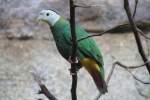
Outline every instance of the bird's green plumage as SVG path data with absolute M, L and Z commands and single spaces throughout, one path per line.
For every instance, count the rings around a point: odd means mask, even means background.
M 106 84 L 104 80 L 104 77 L 103 58 L 99 49 L 98 46 L 93 38 L 88 38 L 78 42 L 77 49 L 77 57 L 81 64 L 85 66 L 85 67 L 91 75 L 93 78 L 96 85 L 100 92 L 104 94 L 105 93 L 107 92 L 107 88 Z M 66 20 L 62 18 L 60 18 L 51 28 L 52 33 L 54 37 L 54 39 L 56 43 L 57 48 L 62 56 L 67 60 L 68 60 L 71 54 L 72 48 L 71 34 L 70 25 L 69 21 Z M 81 26 L 76 26 L 76 32 L 77 40 L 78 40 L 89 35 L 88 34 Z
M 51 30 L 53 34 L 57 47 L 62 56 L 66 59 L 68 59 L 70 55 L 72 50 L 71 51 L 72 46 L 71 37 L 70 25 L 68 21 L 62 18 L 60 18 L 58 22 L 56 22 L 54 26 L 51 27 Z M 88 39 L 83 40 L 79 42 L 78 41 L 77 57 L 81 60 L 86 57 L 89 57 L 95 60 L 98 64 L 99 65 L 100 65 L 101 72 L 100 72 L 103 77 L 104 77 L 103 63 L 103 59 L 100 51 L 96 43 L 92 38 L 88 38 Z M 76 26 L 76 32 L 77 38 L 78 40 L 89 35 L 88 34 L 81 26 Z

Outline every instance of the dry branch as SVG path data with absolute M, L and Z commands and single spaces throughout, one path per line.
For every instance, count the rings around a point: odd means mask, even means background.
M 50 100 L 57 100 L 55 96 L 50 92 L 44 84 L 40 84 L 38 83 L 41 89 L 38 94 L 43 94 Z
M 129 70 L 139 68 L 144 66 L 149 63 L 150 63 L 150 61 L 148 61 L 141 65 L 135 66 L 127 66 L 118 61 L 117 61 L 112 65 L 114 66 L 118 65 L 123 68 L 130 73 L 134 79 L 144 84 L 150 84 L 150 82 L 145 82 L 138 78 L 133 74 L 132 74 L 133 73 Z
M 124 8 L 128 17 L 129 21 L 131 25 L 132 30 L 133 30 L 137 45 L 138 49 L 139 52 L 144 62 L 147 62 L 148 60 L 143 49 L 143 48 L 140 37 L 138 32 L 137 27 L 135 23 L 133 18 L 132 17 L 131 10 L 130 9 L 128 0 L 124 0 Z M 146 64 L 146 67 L 150 75 L 150 64 L 148 64 L 150 63 Z
M 135 0 L 135 4 L 134 11 L 132 17 L 133 19 L 135 17 L 137 9 L 137 7 L 139 0 Z
M 86 26 L 85 30 L 92 33 L 100 33 L 98 34 L 93 34 L 86 37 L 84 37 L 80 39 L 78 39 L 78 43 L 79 42 L 85 39 L 92 37 L 98 36 L 102 36 L 104 34 L 109 33 L 113 33 L 124 32 L 131 31 L 132 30 L 130 24 L 129 23 L 125 23 L 125 24 L 118 25 L 114 27 L 104 31 L 102 29 L 98 28 L 87 28 Z M 140 29 L 144 30 L 148 29 L 150 27 L 150 23 L 148 22 L 144 22 L 138 21 L 140 22 L 136 22 L 136 24 L 139 30 L 142 30 Z M 146 36 L 145 34 L 144 36 Z
M 41 90 L 38 91 L 38 94 L 42 94 L 46 96 L 49 100 L 57 100 L 57 99 L 48 89 L 42 82 L 40 76 L 35 73 L 32 73 L 34 79 L 38 84 Z
M 71 65 L 71 69 L 70 72 L 71 70 L 72 80 L 72 85 L 71 92 L 72 100 L 77 100 L 76 90 L 77 86 L 77 76 L 76 67 L 77 69 L 76 64 L 76 58 L 77 44 L 76 34 L 75 25 L 75 10 L 74 1 L 72 0 L 70 0 L 70 22 L 71 32 L 72 40 L 71 38 L 72 42 L 72 45 L 73 43 L 72 48 L 71 61 L 72 61 Z
M 150 36 L 149 38 L 143 31 L 138 28 L 139 29 L 137 29 L 140 34 L 147 39 L 150 40 Z
M 126 22 L 125 23 L 115 26 L 109 29 L 107 29 L 109 30 L 108 33 L 123 33 L 132 31 L 130 24 L 131 23 Z M 137 27 L 142 30 L 147 31 L 148 30 L 149 32 L 150 22 L 148 21 L 137 21 L 135 22 Z M 99 27 L 85 27 L 85 29 L 87 32 L 94 33 L 100 33 L 106 31 L 108 31 L 105 29 L 103 29 Z
M 132 73 L 130 70 L 140 68 L 144 66 L 149 63 L 150 63 L 150 61 L 148 61 L 143 64 L 135 66 L 127 66 L 118 61 L 117 61 L 113 63 L 112 66 L 112 67 L 106 79 L 106 84 L 108 85 L 111 78 L 115 69 L 116 65 L 118 65 L 122 68 L 123 68 L 131 74 L 133 78 L 141 83 L 146 84 L 150 84 L 150 82 L 145 82 L 142 80 L 138 78 L 133 74 Z M 97 96 L 96 97 L 94 100 L 99 100 L 99 98 L 103 95 L 101 94 L 100 94 Z

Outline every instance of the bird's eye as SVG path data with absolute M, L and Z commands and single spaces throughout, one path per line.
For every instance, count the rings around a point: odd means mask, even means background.
M 49 13 L 45 14 L 48 16 L 49 16 Z

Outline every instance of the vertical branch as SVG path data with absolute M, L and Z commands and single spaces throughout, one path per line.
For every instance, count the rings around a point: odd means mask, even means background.
M 137 10 L 137 8 L 139 0 L 135 0 L 134 12 L 133 13 L 132 18 L 134 18 L 136 14 Z
M 147 62 L 148 61 L 148 60 L 143 49 L 143 48 L 139 34 L 135 23 L 133 18 L 132 17 L 131 11 L 129 5 L 129 1 L 128 0 L 124 0 L 124 7 L 126 11 L 126 13 L 128 17 L 128 19 L 131 25 L 132 30 L 133 30 L 137 45 L 138 49 L 139 52 L 144 62 Z M 146 67 L 150 75 L 150 65 L 148 62 L 146 65 Z
M 77 43 L 76 35 L 75 24 L 75 10 L 74 1 L 72 0 L 70 0 L 70 25 L 71 29 L 72 43 L 72 49 L 71 62 L 72 60 L 71 66 L 72 80 L 72 85 L 71 92 L 72 100 L 77 100 L 76 90 L 77 86 L 77 79 L 76 64 L 76 57 Z

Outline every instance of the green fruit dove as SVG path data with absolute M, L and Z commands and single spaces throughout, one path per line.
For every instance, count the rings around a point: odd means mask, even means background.
M 99 49 L 98 46 L 93 38 L 88 38 L 83 40 L 79 42 L 78 41 L 77 52 L 77 59 L 79 63 L 79 65 L 84 67 L 89 73 L 92 77 L 99 91 L 103 94 L 105 94 L 107 91 L 107 87 L 104 78 L 104 70 L 103 66 L 104 66 L 103 62 L 103 58 Z M 57 48 L 61 55 L 62 55 L 68 62 L 70 57 L 72 49 L 71 32 L 70 25 L 69 21 L 60 16 L 59 14 L 54 11 L 50 10 L 42 10 L 39 15 L 38 20 L 44 21 L 45 22 L 49 25 L 53 35 L 56 45 Z M 81 26 L 76 26 L 76 31 L 77 39 L 80 39 L 89 35 L 88 34 Z

